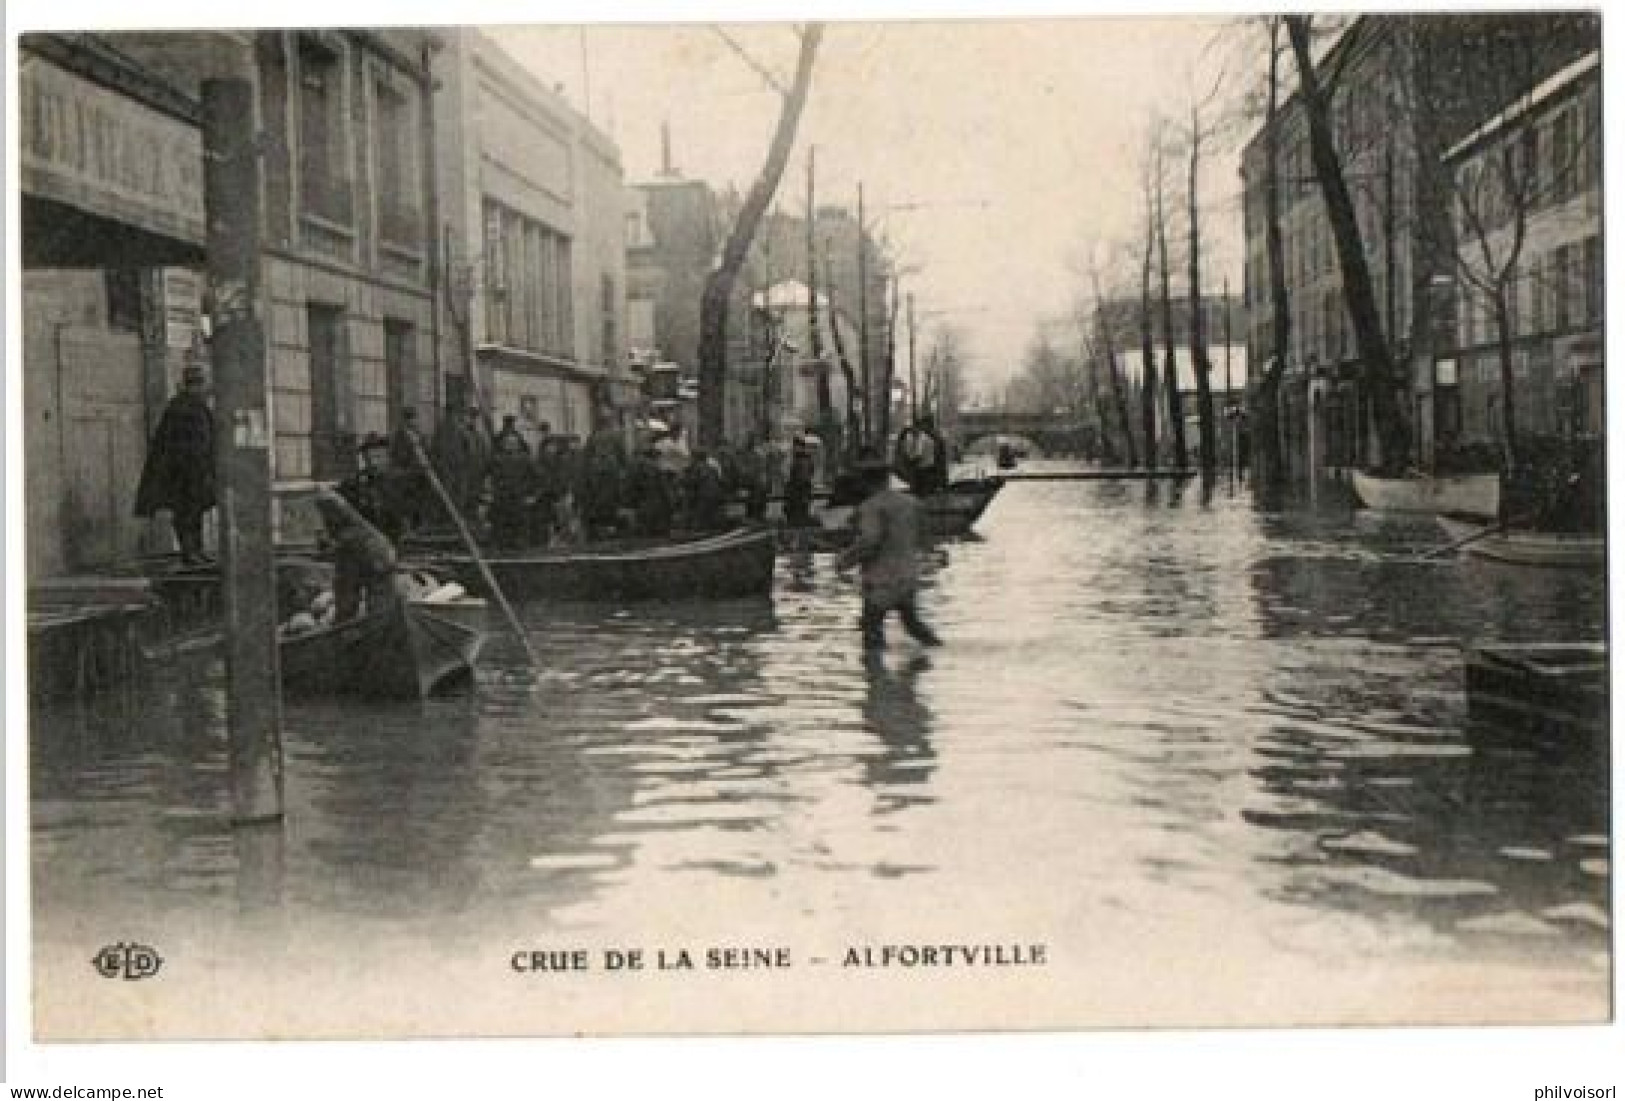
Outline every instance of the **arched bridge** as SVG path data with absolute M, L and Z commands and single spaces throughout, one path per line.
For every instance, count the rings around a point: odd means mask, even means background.
M 1020 436 L 1032 441 L 1047 454 L 1091 454 L 1094 448 L 1093 432 L 1084 428 L 1074 416 L 1050 415 L 981 410 L 959 412 L 955 420 L 956 437 L 961 447 L 968 449 L 978 440 L 991 436 Z

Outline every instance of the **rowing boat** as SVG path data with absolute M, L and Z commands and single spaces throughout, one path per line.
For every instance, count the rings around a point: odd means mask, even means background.
M 1500 475 L 1491 473 L 1384 478 L 1357 471 L 1353 475 L 1353 487 L 1356 495 L 1364 506 L 1375 511 L 1427 515 L 1449 514 L 1493 520 L 1500 514 Z
M 704 537 L 616 540 L 576 547 L 548 549 L 510 557 L 487 557 L 486 562 L 501 589 L 513 599 L 547 597 L 562 599 L 605 600 L 681 599 L 768 596 L 771 592 L 777 542 L 772 530 L 753 526 Z M 471 558 L 448 555 L 435 561 L 472 591 L 485 595 L 485 586 Z
M 325 695 L 356 695 L 377 699 L 421 699 L 467 680 L 483 640 L 482 632 L 398 601 L 384 609 L 305 634 L 283 637 L 279 647 L 282 687 L 286 694 Z
M 996 476 L 956 480 L 943 490 L 918 497 L 921 507 L 921 522 L 926 535 L 936 537 L 960 537 L 969 533 L 1003 487 L 1006 479 Z M 831 504 L 815 514 L 820 526 L 826 530 L 837 531 L 849 528 L 856 504 Z
M 1602 564 L 1607 556 L 1604 539 L 1600 534 L 1553 532 L 1508 528 L 1496 531 L 1488 525 L 1454 517 L 1435 517 L 1453 543 L 1461 543 L 1463 552 L 1494 561 L 1520 565 L 1556 567 L 1589 567 Z

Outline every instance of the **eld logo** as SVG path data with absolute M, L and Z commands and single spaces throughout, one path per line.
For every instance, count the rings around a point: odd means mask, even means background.
M 101 949 L 91 961 L 93 966 L 102 977 L 110 979 L 121 977 L 128 981 L 143 979 L 156 975 L 162 966 L 163 960 L 154 948 L 131 943 L 121 942 Z

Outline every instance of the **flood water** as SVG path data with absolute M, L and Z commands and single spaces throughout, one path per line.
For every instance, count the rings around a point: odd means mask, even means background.
M 884 662 L 861 659 L 854 587 L 827 556 L 782 556 L 772 601 L 614 608 L 536 604 L 524 610 L 542 672 L 528 672 L 495 621 L 473 694 L 402 709 L 290 701 L 285 710 L 287 818 L 280 830 L 230 828 L 218 668 L 204 659 L 159 671 L 142 705 L 112 699 L 32 717 L 33 916 L 41 971 L 79 967 L 101 944 L 128 938 L 162 946 L 170 982 L 240 983 L 229 961 L 283 954 L 358 980 L 405 957 L 513 982 L 513 951 L 552 946 L 787 945 L 803 974 L 827 975 L 851 945 L 925 938 L 1047 945 L 1049 983 L 1031 1003 L 956 1017 L 919 1004 L 932 987 L 808 986 L 897 1005 L 782 1009 L 796 979 L 742 1017 L 694 1018 L 691 1027 L 846 1027 L 851 1024 L 1084 1024 L 1594 1018 L 1606 1014 L 1609 967 L 1608 765 L 1602 740 L 1552 745 L 1470 729 L 1462 683 L 1463 647 L 1483 641 L 1602 638 L 1605 606 L 1602 574 L 1421 558 L 1444 540 L 1429 523 L 1381 521 L 1326 500 L 1265 509 L 1221 480 L 1215 492 L 1088 482 L 1012 482 L 980 522 L 978 537 L 933 548 L 923 606 L 947 645 L 922 652 L 893 624 Z M 513 1029 L 556 1033 L 585 1027 L 566 1002 L 528 1003 Z M 76 1010 L 64 1003 L 44 1016 L 71 1035 Z M 690 1027 L 633 1013 L 633 1028 Z M 278 1028 L 324 1030 L 290 1011 Z

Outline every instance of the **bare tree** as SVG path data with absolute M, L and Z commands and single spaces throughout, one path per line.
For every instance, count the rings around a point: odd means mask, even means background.
M 1197 390 L 1199 422 L 1199 463 L 1204 478 L 1212 478 L 1217 467 L 1217 434 L 1211 382 L 1212 365 L 1208 355 L 1204 307 L 1201 294 L 1200 235 L 1198 188 L 1202 144 L 1214 131 L 1213 124 L 1203 120 L 1203 112 L 1221 90 L 1224 77 L 1222 71 L 1208 95 L 1203 101 L 1192 100 L 1190 111 L 1187 197 L 1189 238 L 1188 259 L 1189 342 Z
M 726 239 L 718 266 L 708 275 L 702 295 L 698 349 L 700 393 L 700 437 L 703 444 L 713 447 L 722 442 L 724 434 L 728 312 L 734 284 L 745 262 L 757 228 L 783 176 L 810 88 L 814 63 L 824 29 L 821 23 L 812 23 L 798 29 L 799 47 L 795 75 L 787 90 L 762 70 L 781 95 L 781 107 L 765 164 L 750 189 Z
M 1172 464 L 1176 469 L 1186 466 L 1188 458 L 1182 402 L 1178 387 L 1170 269 L 1167 242 L 1167 227 L 1164 206 L 1166 135 L 1159 120 L 1153 135 L 1155 166 L 1153 181 L 1154 191 L 1154 220 L 1159 258 L 1161 315 L 1164 341 L 1163 379 L 1166 390 L 1167 415 L 1172 436 Z
M 1281 16 L 1265 16 L 1269 42 L 1268 71 L 1264 125 L 1264 217 L 1271 317 L 1271 355 L 1264 367 L 1261 382 L 1254 396 L 1252 412 L 1252 437 L 1258 474 L 1266 484 L 1279 484 L 1285 477 L 1285 464 L 1279 422 L 1280 385 L 1291 348 L 1291 308 L 1286 279 L 1284 241 L 1281 222 L 1281 190 L 1279 112 L 1281 38 Z
M 1333 132 L 1330 114 L 1332 80 L 1324 83 L 1311 55 L 1311 15 L 1287 15 L 1283 17 L 1299 75 L 1299 95 L 1308 129 L 1311 161 L 1321 191 L 1336 250 L 1343 296 L 1370 396 L 1381 448 L 1381 466 L 1391 469 L 1403 466 L 1409 450 L 1409 427 L 1401 406 L 1402 378 L 1398 370 L 1381 319 L 1357 215 Z
M 1516 307 L 1520 283 L 1527 282 L 1536 296 L 1549 289 L 1546 280 L 1556 283 L 1560 295 L 1568 292 L 1566 271 L 1544 274 L 1524 262 L 1534 212 L 1555 202 L 1570 198 L 1592 181 L 1579 178 L 1599 162 L 1600 118 L 1580 111 L 1578 124 L 1571 123 L 1562 142 L 1546 143 L 1553 156 L 1542 157 L 1541 114 L 1536 108 L 1535 82 L 1531 71 L 1518 98 L 1499 113 L 1508 123 L 1446 176 L 1450 187 L 1459 247 L 1453 251 L 1457 279 L 1469 298 L 1486 309 L 1495 330 L 1501 390 L 1501 428 L 1504 466 L 1510 472 L 1518 467 L 1519 452 L 1515 390 L 1514 349 L 1517 325 Z
M 1096 345 L 1103 355 L 1115 410 L 1115 419 L 1119 429 L 1128 463 L 1132 467 L 1139 467 L 1139 454 L 1131 424 L 1123 376 L 1120 370 L 1115 347 L 1116 331 L 1108 322 L 1105 299 L 1102 293 L 1098 269 L 1092 269 L 1091 276 L 1094 295 L 1093 323 L 1096 336 Z
M 1155 360 L 1151 295 L 1151 282 L 1156 220 L 1151 196 L 1152 180 L 1152 162 L 1148 154 L 1145 169 L 1145 238 L 1142 256 L 1138 319 L 1141 344 L 1141 361 L 1142 375 L 1140 386 L 1142 432 L 1148 470 L 1156 470 L 1158 465 L 1156 421 L 1157 375 Z

